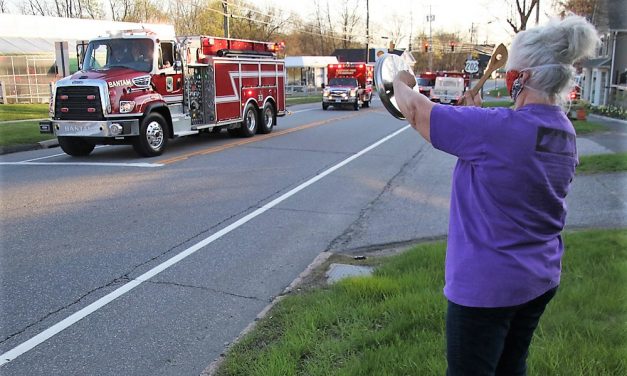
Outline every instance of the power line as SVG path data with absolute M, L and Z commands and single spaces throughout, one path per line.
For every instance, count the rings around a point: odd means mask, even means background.
M 355 42 L 360 42 L 357 40 L 348 38 L 338 37 L 331 35 L 306 30 L 299 27 L 301 24 L 288 18 L 284 22 L 291 24 L 294 30 L 307 34 L 317 36 L 333 39 L 340 41 Z M 276 27 L 280 27 L 281 25 L 277 23 L 269 22 L 240 15 L 226 14 L 222 11 L 208 7 L 207 9 L 211 11 L 231 18 L 242 19 L 257 23 L 263 24 Z M 233 3 L 229 3 L 229 5 L 233 5 L 238 8 L 250 11 L 271 18 L 276 16 L 243 6 L 244 5 Z M 366 36 L 359 34 L 351 33 L 346 35 L 358 39 L 363 38 L 365 41 Z

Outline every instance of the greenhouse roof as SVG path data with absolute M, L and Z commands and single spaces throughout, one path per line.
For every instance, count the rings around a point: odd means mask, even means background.
M 55 40 L 43 38 L 5 37 L 0 36 L 0 55 L 23 55 L 46 54 L 54 54 Z

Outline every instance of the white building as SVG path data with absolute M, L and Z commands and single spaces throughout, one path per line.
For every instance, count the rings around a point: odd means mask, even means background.
M 583 62 L 583 69 L 582 98 L 596 106 L 612 104 L 618 106 L 627 107 L 627 0 L 599 0 L 598 8 L 593 17 L 592 22 L 596 27 L 600 34 L 602 42 L 598 49 L 595 57 Z
M 330 64 L 338 64 L 338 59 L 334 56 L 285 56 L 285 65 L 287 74 L 286 81 L 288 94 L 295 93 L 306 93 L 312 91 L 319 91 L 323 84 L 327 85 L 327 66 Z

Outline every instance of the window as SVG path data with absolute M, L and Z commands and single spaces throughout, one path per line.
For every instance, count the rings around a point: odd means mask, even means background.
M 152 70 L 154 45 L 151 39 L 122 39 L 114 39 L 94 41 L 89 44 L 84 60 L 83 69 L 90 70 L 96 70 L 110 68 L 122 67 L 138 71 L 149 72 Z
M 166 68 L 171 67 L 174 63 L 174 47 L 172 42 L 161 42 L 161 54 L 159 58 L 159 68 Z

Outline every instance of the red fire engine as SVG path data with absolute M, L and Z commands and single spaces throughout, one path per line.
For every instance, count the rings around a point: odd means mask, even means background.
M 356 112 L 360 106 L 368 107 L 372 98 L 372 89 L 374 70 L 374 65 L 363 63 L 342 63 L 340 64 L 331 64 L 327 66 L 327 72 L 328 84 L 323 91 L 323 96 L 322 107 L 324 111 L 330 106 L 350 105 Z
M 148 157 L 160 155 L 165 149 L 168 139 L 208 131 L 218 131 L 225 127 L 232 136 L 250 137 L 257 133 L 270 133 L 275 125 L 277 116 L 285 116 L 284 61 L 276 58 L 276 52 L 281 46 L 275 43 L 201 36 L 169 37 L 142 30 L 130 30 L 91 40 L 86 48 L 80 71 L 57 82 L 50 103 L 51 120 L 39 123 L 41 133 L 55 133 L 63 151 L 72 156 L 90 155 L 96 144 L 131 144 L 139 155 Z

